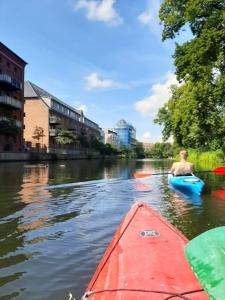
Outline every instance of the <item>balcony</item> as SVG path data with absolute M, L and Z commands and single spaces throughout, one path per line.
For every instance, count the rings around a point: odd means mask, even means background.
M 60 124 L 61 123 L 61 119 L 59 117 L 55 116 L 50 116 L 49 119 L 49 123 L 52 124 Z
M 49 136 L 51 137 L 55 137 L 57 134 L 57 130 L 55 129 L 49 129 Z
M 0 104 L 6 105 L 11 107 L 15 109 L 22 109 L 22 103 L 19 101 L 18 100 L 6 95 L 0 95 Z
M 0 74 L 0 85 L 4 86 L 4 87 L 9 89 L 12 90 L 22 90 L 22 82 L 21 82 L 18 80 L 14 78 L 9 75 L 5 74 Z
M 3 116 L 0 117 L 0 123 L 2 121 L 6 121 L 10 122 L 13 121 L 18 128 L 22 128 L 22 126 L 23 126 L 21 121 L 10 118 Z

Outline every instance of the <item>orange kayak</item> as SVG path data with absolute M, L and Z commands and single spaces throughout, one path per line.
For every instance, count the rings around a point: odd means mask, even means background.
M 188 241 L 177 229 L 144 203 L 136 203 L 127 214 L 118 228 L 109 246 L 101 260 L 92 278 L 82 299 L 95 300 L 104 300 L 108 299 L 113 300 L 162 300 L 171 299 L 176 300 L 180 299 L 193 300 L 209 300 L 208 296 L 201 286 L 190 267 L 184 254 L 184 247 Z

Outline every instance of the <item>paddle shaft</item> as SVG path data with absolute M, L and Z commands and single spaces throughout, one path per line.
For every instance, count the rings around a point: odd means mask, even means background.
M 146 178 L 149 174 L 149 176 L 156 175 L 165 175 L 174 174 L 170 172 L 164 172 L 162 173 L 151 173 L 147 174 L 146 172 Z M 207 170 L 205 171 L 197 171 L 194 173 L 200 173 L 209 172 L 213 172 L 210 170 L 211 171 Z
M 165 175 L 174 174 L 170 172 L 164 172 L 162 173 L 148 173 L 150 174 L 146 173 L 146 175 L 145 173 L 146 177 L 154 175 Z M 193 173 L 202 173 L 213 172 L 213 170 L 207 170 L 203 171 L 196 171 Z M 181 174 L 180 176 L 182 176 Z M 143 174 L 144 176 L 144 173 Z

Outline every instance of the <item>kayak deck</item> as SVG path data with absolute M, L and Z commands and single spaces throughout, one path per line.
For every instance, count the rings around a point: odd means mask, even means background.
M 187 193 L 194 193 L 200 195 L 204 186 L 204 182 L 201 179 L 194 175 L 190 176 L 174 176 L 170 174 L 168 176 L 168 180 L 171 186 L 175 188 L 176 189 L 181 190 L 181 192 Z
M 86 299 L 93 300 L 105 299 L 116 300 L 142 300 L 153 299 L 157 300 L 168 299 L 179 299 L 204 300 L 209 299 L 203 290 L 191 269 L 184 255 L 184 247 L 188 241 L 177 229 L 159 215 L 153 209 L 142 203 L 138 203 L 133 206 L 124 219 L 117 230 L 110 244 L 98 266 L 86 290 Z

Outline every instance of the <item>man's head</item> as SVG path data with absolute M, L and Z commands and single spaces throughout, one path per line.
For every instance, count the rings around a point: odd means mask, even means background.
M 179 155 L 181 159 L 185 159 L 186 160 L 188 156 L 188 151 L 184 149 L 182 149 L 179 154 Z

